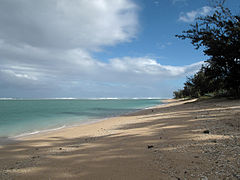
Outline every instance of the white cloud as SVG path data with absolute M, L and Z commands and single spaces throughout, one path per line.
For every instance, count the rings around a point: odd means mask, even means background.
M 65 96 L 77 97 L 106 96 L 122 96 L 126 97 L 137 96 L 151 96 L 151 92 L 156 96 L 160 93 L 166 93 L 162 87 L 154 87 L 158 84 L 164 84 L 165 80 L 177 79 L 192 74 L 198 70 L 203 62 L 193 64 L 184 66 L 176 66 L 162 65 L 154 57 L 133 57 L 115 58 L 111 59 L 107 62 L 103 62 L 93 58 L 88 52 L 81 49 L 76 49 L 57 51 L 49 50 L 27 46 L 14 46 L 5 43 L 3 46 L 0 46 L 1 61 L 0 68 L 0 75 L 1 95 L 7 96 L 3 94 L 15 94 L 19 93 L 23 96 L 57 97 Z M 9 87 L 11 91 L 7 90 Z M 162 90 L 157 91 L 159 88 Z M 14 89 L 15 91 L 11 93 Z
M 188 1 L 186 0 L 171 0 L 173 4 L 180 3 L 184 3 L 184 4 Z
M 44 0 L 40 1 L 24 0 L 18 1 L 0 0 L 0 7 L 0 96 L 6 96 L 31 97 L 55 97 L 66 96 L 80 97 L 93 96 L 129 96 L 159 94 L 160 89 L 155 86 L 166 80 L 182 77 L 195 71 L 199 68 L 202 62 L 185 66 L 169 66 L 160 64 L 155 58 L 145 57 L 133 58 L 135 57 L 114 58 L 104 62 L 92 57 L 92 52 L 100 49 L 106 46 L 111 46 L 123 42 L 127 42 L 136 36 L 138 25 L 137 7 L 131 0 L 118 0 L 114 1 L 106 0 L 77 0 L 73 1 L 65 0 Z
M 189 23 L 193 22 L 197 17 L 201 16 L 205 16 L 209 14 L 212 10 L 212 8 L 208 6 L 205 6 L 199 9 L 195 10 L 185 13 L 182 12 L 179 17 L 179 21 L 181 21 Z
M 191 74 L 198 70 L 203 62 L 199 62 L 191 65 L 181 66 L 172 66 L 159 64 L 156 59 L 145 57 L 136 57 L 138 58 L 130 57 L 118 58 L 110 59 L 109 62 L 101 62 L 91 57 L 88 53 L 76 49 L 74 50 L 66 51 L 62 54 L 57 54 L 53 55 L 54 59 L 52 61 L 38 62 L 38 56 L 34 57 L 31 57 L 32 63 L 28 64 L 28 60 L 19 61 L 19 59 L 24 59 L 26 53 L 23 53 L 23 56 L 19 55 L 17 59 L 10 59 L 6 62 L 10 64 L 15 64 L 14 66 L 4 65 L 0 65 L 0 71 L 5 74 L 5 78 L 8 74 L 13 80 L 14 76 L 18 81 L 22 79 L 32 81 L 38 81 L 34 83 L 38 83 L 41 84 L 45 82 L 56 82 L 67 81 L 76 83 L 84 80 L 116 83 L 137 84 L 148 83 L 150 78 L 155 81 L 160 81 L 166 78 L 174 78 Z M 39 56 L 44 57 L 43 61 L 51 56 L 44 52 Z
M 145 57 L 133 57 L 115 58 L 111 59 L 107 62 L 102 62 L 94 58 L 86 51 L 79 49 L 75 49 L 60 51 L 49 51 L 31 47 L 29 46 L 13 46 L 2 51 L 3 47 L 10 47 L 10 45 L 6 44 L 4 46 L 0 46 L 0 50 L 2 62 L 0 66 L 0 76 L 2 90 L 6 87 L 12 87 L 12 89 L 22 89 L 20 88 L 36 89 L 30 92 L 36 95 L 36 92 L 47 91 L 67 93 L 76 92 L 82 92 L 74 96 L 83 96 L 82 91 L 85 91 L 86 94 L 91 93 L 96 93 L 96 91 L 103 91 L 107 93 L 113 93 L 109 89 L 113 90 L 113 86 L 124 89 L 128 87 L 132 87 L 131 91 L 139 91 L 139 86 L 144 86 L 150 88 L 167 79 L 183 77 L 193 73 L 198 70 L 203 62 L 184 66 L 172 66 L 160 64 L 155 58 Z M 32 54 L 28 52 L 35 52 Z
M 164 43 L 156 43 L 157 48 L 163 50 L 161 49 L 165 49 L 167 47 L 172 45 L 172 43 L 171 42 L 168 42 Z
M 109 64 L 112 68 L 116 70 L 124 73 L 137 74 L 143 74 L 150 77 L 150 76 L 154 76 L 159 79 L 174 77 L 181 76 L 185 76 L 186 74 L 193 73 L 200 68 L 200 67 L 203 63 L 204 62 L 200 62 L 185 66 L 176 66 L 162 65 L 155 60 L 156 59 L 146 58 L 148 57 L 136 58 L 126 57 L 124 58 L 119 58 L 111 59 Z
M 0 4 L 0 24 L 1 28 L 0 39 L 13 43 L 21 43 L 36 47 L 47 48 L 71 49 L 76 48 L 80 48 L 90 50 L 94 50 L 102 46 L 109 45 L 113 45 L 122 42 L 130 41 L 136 34 L 138 24 L 137 17 L 137 6 L 129 0 L 119 0 L 115 1 L 103 0 L 93 0 L 89 1 L 85 0 L 78 0 L 74 1 L 64 0 L 46 0 L 35 2 L 28 0 L 14 1 L 2 0 Z
M 9 76 L 13 76 L 17 78 L 23 79 L 36 80 L 38 79 L 34 76 L 30 74 L 21 73 L 17 73 L 11 70 L 7 70 L 5 69 L 0 71 L 3 73 L 5 73 L 9 75 Z
M 155 2 L 154 0 L 154 4 L 157 6 L 159 6 L 160 2 L 156 0 Z

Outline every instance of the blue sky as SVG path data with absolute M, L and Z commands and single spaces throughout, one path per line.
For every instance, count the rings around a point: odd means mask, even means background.
M 187 29 L 197 16 L 210 14 L 213 10 L 208 0 L 118 0 L 114 1 L 104 0 L 77 0 L 73 1 L 65 0 L 47 0 L 37 1 L 25 0 L 17 1 L 1 0 L 0 5 L 0 88 L 0 97 L 37 98 L 73 97 L 80 98 L 115 97 L 129 98 L 134 97 L 159 97 L 163 98 L 172 97 L 172 91 L 182 87 L 186 77 L 191 75 L 199 69 L 206 58 L 200 50 L 195 50 L 189 40 L 182 41 L 174 36 Z M 239 14 L 240 0 L 227 0 L 226 5 L 235 13 Z
M 189 24 L 193 23 L 193 21 L 186 22 L 179 20 L 180 15 L 188 12 L 195 11 L 207 6 L 211 5 L 208 0 L 148 0 L 135 0 L 139 7 L 139 17 L 140 25 L 137 37 L 130 43 L 124 43 L 113 47 L 109 47 L 105 49 L 102 53 L 98 53 L 96 56 L 104 60 L 115 57 L 116 56 L 120 57 L 129 56 L 147 56 L 156 58 L 160 63 L 167 65 L 187 65 L 193 62 L 196 62 L 207 59 L 206 58 L 201 51 L 196 51 L 191 44 L 189 40 L 182 41 L 174 36 L 177 34 L 181 34 L 182 31 L 189 28 Z M 239 9 L 240 3 L 238 0 L 230 0 L 226 2 L 226 6 L 231 8 L 235 10 Z

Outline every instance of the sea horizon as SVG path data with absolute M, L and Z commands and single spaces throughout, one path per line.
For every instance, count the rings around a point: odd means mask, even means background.
M 59 100 L 57 99 L 62 100 L 99 100 L 97 99 L 102 100 L 112 100 L 117 99 L 115 100 L 120 99 L 163 99 L 161 100 L 166 99 L 171 99 L 171 97 L 95 97 L 91 98 L 71 97 L 58 97 L 54 98 L 50 97 L 44 98 L 29 98 L 13 97 L 0 97 L 0 100 Z

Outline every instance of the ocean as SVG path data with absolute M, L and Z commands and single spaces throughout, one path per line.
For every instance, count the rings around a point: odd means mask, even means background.
M 149 107 L 162 104 L 161 99 L 50 99 L 28 100 L 6 99 L 4 100 L 0 100 L 0 139 L 9 138 L 15 138 L 32 134 L 34 134 L 46 131 L 51 131 L 62 128 L 81 124 L 86 123 L 90 123 L 102 119 L 110 117 L 118 116 L 124 114 L 136 111 Z

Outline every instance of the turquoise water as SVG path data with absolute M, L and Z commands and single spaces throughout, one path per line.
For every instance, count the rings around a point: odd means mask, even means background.
M 117 116 L 123 114 L 135 111 L 148 107 L 157 105 L 162 104 L 161 99 L 120 99 L 90 100 L 76 99 L 66 100 L 62 100 L 56 99 L 58 100 L 0 100 L 0 138 L 7 137 L 14 137 L 36 133 L 47 130 L 52 130 L 58 128 L 96 121 L 97 119 L 101 119 L 109 117 Z

